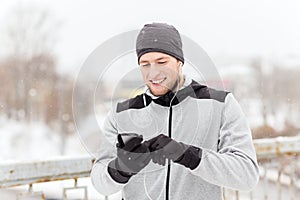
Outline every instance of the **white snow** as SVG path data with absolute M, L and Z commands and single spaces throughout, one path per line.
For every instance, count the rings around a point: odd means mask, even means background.
M 60 156 L 60 135 L 49 128 L 46 124 L 39 122 L 30 123 L 20 122 L 10 119 L 5 118 L 1 115 L 0 120 L 0 157 L 1 163 L 11 163 L 17 161 L 43 160 L 44 159 L 54 158 Z M 58 181 L 35 184 L 33 186 L 33 192 L 43 191 L 46 197 L 47 198 L 58 199 L 62 199 L 62 192 L 64 187 L 74 187 L 74 180 L 65 180 L 63 181 Z M 82 145 L 78 135 L 76 134 L 66 137 L 65 155 L 70 156 L 75 156 L 87 154 L 87 152 Z M 16 195 L 21 192 L 21 193 L 28 192 L 28 185 L 9 188 L 0 189 L 0 197 L 7 200 L 16 199 Z M 93 187 L 89 178 L 80 178 L 78 181 L 78 186 L 88 186 L 88 195 L 89 199 L 104 199 L 104 196 L 100 195 Z M 76 198 L 83 198 L 83 190 L 73 190 L 68 192 L 69 198 L 76 196 Z M 110 196 L 110 200 L 120 199 L 120 194 Z M 37 195 L 34 199 L 39 199 Z

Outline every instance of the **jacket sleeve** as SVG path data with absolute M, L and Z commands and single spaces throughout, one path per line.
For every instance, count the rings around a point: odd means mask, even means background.
M 210 183 L 224 187 L 230 188 L 236 190 L 248 191 L 252 189 L 257 185 L 259 178 L 259 170 L 257 162 L 256 153 L 252 141 L 251 131 L 239 104 L 230 92 L 225 99 L 225 104 L 223 108 L 219 137 L 218 150 L 217 152 L 210 149 L 202 148 L 202 156 L 200 164 L 192 172 Z
M 103 132 L 104 136 L 96 159 L 91 172 L 91 180 L 94 187 L 98 192 L 102 194 L 107 196 L 121 191 L 125 184 L 121 184 L 117 182 L 112 179 L 108 172 L 108 163 L 112 160 L 116 158 L 116 147 L 115 147 L 117 135 L 117 129 L 115 121 L 113 117 L 113 113 L 114 112 L 110 111 L 107 116 L 104 122 L 103 128 Z

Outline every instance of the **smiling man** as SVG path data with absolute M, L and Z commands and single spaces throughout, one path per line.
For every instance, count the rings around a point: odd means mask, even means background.
M 140 70 L 146 86 L 144 93 L 133 98 L 119 103 L 111 109 L 105 121 L 103 128 L 105 139 L 102 143 L 99 154 L 92 170 L 91 177 L 94 186 L 101 194 L 108 195 L 121 191 L 124 200 L 144 200 L 148 199 L 163 200 L 204 199 L 222 200 L 222 187 L 227 187 L 232 189 L 249 191 L 257 184 L 259 176 L 255 151 L 252 142 L 251 132 L 244 115 L 238 103 L 230 92 L 213 89 L 199 83 L 182 74 L 182 67 L 184 63 L 184 59 L 180 34 L 173 26 L 163 23 L 153 23 L 144 25 L 137 38 L 136 45 L 136 51 Z
M 149 52 L 141 56 L 139 62 L 143 79 L 149 89 L 153 95 L 158 96 L 164 95 L 170 90 L 175 91 L 177 87 L 181 87 L 183 84 L 183 76 L 181 71 L 182 61 L 178 60 L 174 57 L 171 56 L 164 53 L 156 52 Z

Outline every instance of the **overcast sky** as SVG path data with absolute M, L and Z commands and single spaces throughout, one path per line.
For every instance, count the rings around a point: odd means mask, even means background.
M 121 1 L 123 0 L 107 0 L 107 1 L 95 0 L 0 0 L 0 24 L 2 32 L 7 19 L 5 18 L 11 10 L 14 5 L 21 4 L 26 5 L 37 4 L 49 9 L 54 19 L 58 19 L 62 22 L 62 26 L 58 30 L 58 42 L 56 46 L 56 51 L 60 60 L 60 66 L 63 71 L 68 71 L 81 64 L 96 47 L 109 38 L 122 32 L 141 28 L 143 24 L 155 21 L 158 22 L 166 22 L 173 25 L 183 34 L 198 43 L 210 56 L 223 55 L 251 56 L 256 55 L 262 56 L 295 55 L 300 55 L 300 1 L 282 1 L 248 0 L 250 1 L 230 0 L 185 1 L 179 0 L 153 0 L 149 1 L 133 0 Z M 1 51 L 6 51 L 2 44 Z

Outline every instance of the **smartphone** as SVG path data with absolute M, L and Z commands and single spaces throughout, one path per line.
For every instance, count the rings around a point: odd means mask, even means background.
M 120 146 L 121 148 L 125 146 L 126 143 L 130 140 L 135 137 L 141 137 L 142 139 L 142 135 L 139 135 L 135 133 L 122 133 L 118 134 L 117 138 Z

